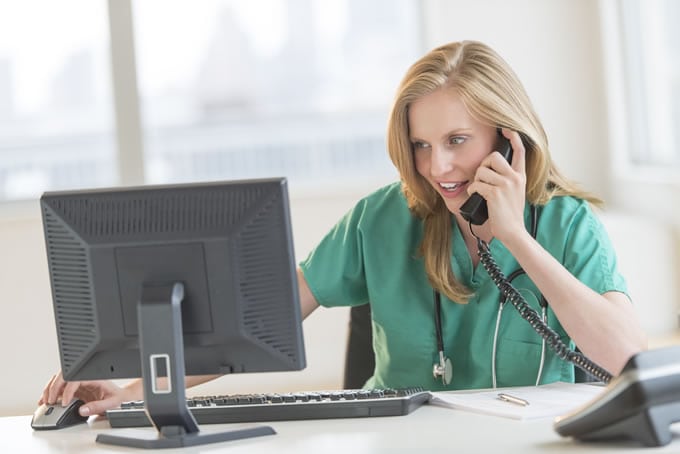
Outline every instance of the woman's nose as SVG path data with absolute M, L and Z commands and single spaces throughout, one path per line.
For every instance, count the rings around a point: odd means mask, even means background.
M 431 175 L 434 177 L 438 177 L 443 176 L 450 172 L 454 168 L 453 157 L 453 153 L 440 147 L 433 147 L 431 154 L 430 169 Z

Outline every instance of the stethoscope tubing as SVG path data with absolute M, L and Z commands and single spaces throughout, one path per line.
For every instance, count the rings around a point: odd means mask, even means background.
M 441 377 L 444 384 L 449 385 L 452 374 L 450 360 L 445 356 L 444 347 L 441 311 L 441 295 L 435 288 L 433 291 L 434 307 L 435 305 L 434 316 L 437 348 L 439 360 L 439 364 L 435 364 L 433 370 L 434 378 Z M 502 316 L 502 311 L 506 301 L 501 296 L 498 309 L 493 337 L 492 356 L 492 384 L 493 388 L 497 388 L 496 358 L 497 354 L 498 335 Z M 541 355 L 536 381 L 537 386 L 540 382 L 545 361 L 545 350 L 546 342 L 542 338 Z M 531 205 L 531 233 L 534 238 L 536 237 L 538 216 L 537 215 L 537 206 Z M 543 321 L 547 323 L 547 301 L 542 294 L 538 299 L 541 308 Z M 526 273 L 521 267 L 508 276 L 508 283 L 511 284 L 514 279 L 519 276 Z
M 451 375 L 449 370 L 446 374 L 450 361 L 444 354 L 443 331 L 441 317 L 441 297 L 438 291 L 434 291 L 436 339 L 439 361 L 439 367 L 435 364 L 434 371 L 438 370 L 442 373 L 434 373 L 436 379 L 439 375 L 445 384 L 450 384 L 445 380 L 445 376 Z M 498 308 L 493 337 L 491 370 L 492 368 L 492 388 L 497 388 L 497 376 L 496 365 L 498 338 L 503 309 L 505 305 L 505 300 L 500 300 Z M 545 339 L 542 339 L 540 361 L 535 383 L 536 385 L 540 384 L 543 369 L 545 361 L 545 350 L 546 344 Z M 539 301 L 540 306 L 541 304 L 542 320 L 547 323 L 547 304 L 544 304 L 545 300 L 541 294 Z M 512 279 L 524 273 L 520 268 L 519 272 L 512 273 Z M 513 281 L 509 280 L 510 284 Z

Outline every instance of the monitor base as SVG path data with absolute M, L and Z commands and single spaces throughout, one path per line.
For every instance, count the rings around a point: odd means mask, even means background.
M 120 446 L 147 449 L 159 449 L 187 447 L 213 443 L 230 441 L 261 436 L 277 434 L 271 426 L 255 426 L 247 428 L 214 433 L 188 433 L 167 434 L 168 430 L 164 430 L 158 434 L 157 438 L 138 438 L 107 434 L 99 434 L 95 440 L 99 443 Z

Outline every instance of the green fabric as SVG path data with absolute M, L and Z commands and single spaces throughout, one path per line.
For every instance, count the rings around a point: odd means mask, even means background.
M 492 386 L 491 371 L 493 337 L 499 304 L 499 292 L 481 264 L 474 268 L 457 225 L 452 221 L 452 261 L 454 274 L 476 292 L 467 305 L 455 304 L 442 295 L 442 318 L 445 352 L 453 363 L 453 381 L 447 387 L 432 377 L 432 366 L 438 359 L 434 321 L 433 291 L 427 280 L 422 259 L 416 254 L 422 235 L 422 222 L 410 214 L 399 183 L 393 183 L 364 198 L 344 216 L 300 265 L 312 292 L 320 304 L 326 307 L 371 304 L 376 365 L 375 374 L 364 387 L 404 387 L 417 386 L 433 390 L 487 388 Z M 557 197 L 540 209 L 537 241 L 584 284 L 601 294 L 608 291 L 627 292 L 625 281 L 618 271 L 614 252 L 604 229 L 585 201 L 569 197 Z M 498 340 L 496 366 L 498 386 L 534 385 L 540 361 L 541 339 L 509 303 L 503 308 Z M 573 366 L 547 351 L 541 383 L 557 381 L 573 381 Z M 500 241 L 493 240 L 490 245 L 492 255 L 506 276 L 520 267 Z M 537 299 L 540 293 L 524 273 L 512 282 L 534 308 L 540 311 Z M 548 309 L 548 321 L 567 344 L 573 345 L 553 313 Z M 525 224 L 529 226 L 530 212 L 528 204 L 525 210 Z

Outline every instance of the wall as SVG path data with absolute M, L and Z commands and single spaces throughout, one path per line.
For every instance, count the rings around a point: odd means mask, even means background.
M 425 37 L 428 49 L 449 41 L 478 40 L 491 45 L 511 66 L 522 81 L 546 130 L 554 160 L 564 173 L 605 198 L 608 194 L 606 142 L 605 100 L 602 82 L 603 72 L 599 48 L 599 28 L 597 3 L 590 0 L 554 1 L 520 0 L 489 0 L 479 1 L 455 0 L 429 0 L 425 20 L 432 25 L 426 28 Z

